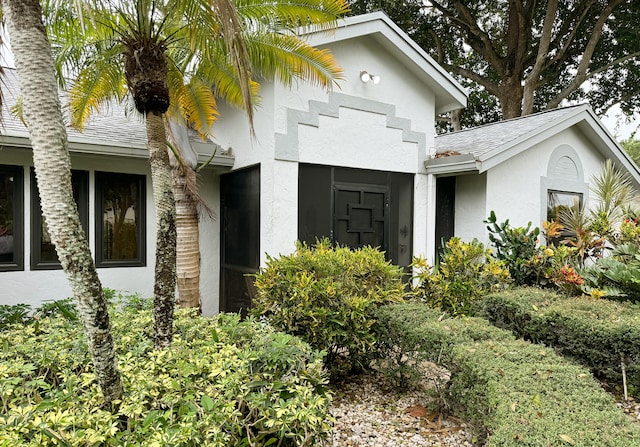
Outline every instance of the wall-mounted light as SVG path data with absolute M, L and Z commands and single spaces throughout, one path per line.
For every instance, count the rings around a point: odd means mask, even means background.
M 381 78 L 379 75 L 374 75 L 364 70 L 360 72 L 360 78 L 363 83 L 371 82 L 376 85 L 380 82 Z

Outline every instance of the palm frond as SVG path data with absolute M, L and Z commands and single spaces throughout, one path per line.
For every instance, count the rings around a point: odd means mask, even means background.
M 192 78 L 188 84 L 184 84 L 172 91 L 172 104 L 180 110 L 180 115 L 183 116 L 188 126 L 197 131 L 199 135 L 203 138 L 209 134 L 212 125 L 219 115 L 216 100 L 210 87 L 196 78 Z
M 629 174 L 617 169 L 611 160 L 607 159 L 602 166 L 601 174 L 594 178 L 592 190 L 600 202 L 600 208 L 609 215 L 618 211 L 632 200 L 634 195 L 631 177 Z
M 122 64 L 105 62 L 87 66 L 78 76 L 70 92 L 69 100 L 71 120 L 71 125 L 76 128 L 82 130 L 88 119 L 91 114 L 99 112 L 101 107 L 106 104 L 112 99 L 121 102 L 126 93 L 126 87 Z
M 349 10 L 347 2 L 343 0 L 298 0 L 294 1 L 282 0 L 263 2 L 259 0 L 237 0 L 236 5 L 241 17 L 254 26 L 258 25 L 267 26 L 274 30 L 285 30 L 294 31 L 301 27 L 310 30 L 324 30 L 336 27 L 338 18 L 346 14 Z
M 197 64 L 197 71 L 192 75 L 199 78 L 210 86 L 217 97 L 224 99 L 225 102 L 237 108 L 244 109 L 247 105 L 237 72 L 231 62 L 227 58 L 216 57 Z M 252 97 L 251 106 L 256 106 L 259 102 L 259 93 L 260 87 L 257 82 L 250 80 L 249 90 Z
M 318 49 L 306 43 L 296 36 L 270 33 L 271 34 L 250 35 L 247 39 L 249 55 L 256 74 L 267 79 L 274 77 L 285 85 L 290 86 L 295 79 L 302 79 L 326 89 L 331 89 L 334 83 L 342 78 L 343 74 L 342 70 L 338 65 L 333 56 L 328 50 Z

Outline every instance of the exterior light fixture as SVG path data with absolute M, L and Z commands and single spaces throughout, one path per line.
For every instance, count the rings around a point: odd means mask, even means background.
M 360 72 L 360 78 L 363 83 L 371 82 L 376 85 L 380 82 L 381 78 L 379 75 L 375 75 L 363 70 L 363 71 Z

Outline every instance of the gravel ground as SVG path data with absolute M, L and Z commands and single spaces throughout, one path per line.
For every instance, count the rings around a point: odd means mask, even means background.
M 388 389 L 380 377 L 373 375 L 365 375 L 352 382 L 345 384 L 335 392 L 331 412 L 336 420 L 328 445 L 332 447 L 345 446 L 363 447 L 426 446 L 457 447 L 470 447 L 474 445 L 472 433 L 464 422 L 452 416 L 444 417 L 432 409 L 434 401 L 429 398 L 426 388 L 433 386 L 427 382 L 424 387 L 405 393 L 397 393 Z
M 433 387 L 433 383 L 428 381 L 419 389 L 405 393 L 398 393 L 389 389 L 377 374 L 365 375 L 345 384 L 335 391 L 331 412 L 335 420 L 331 436 L 327 443 L 329 447 L 351 446 L 356 447 L 387 447 L 404 446 L 421 447 L 428 446 L 451 447 L 479 447 L 472 430 L 465 422 L 453 416 L 444 417 L 433 409 L 435 401 L 429 397 L 428 388 Z M 618 399 L 617 405 L 632 419 L 640 424 L 640 401 L 631 398 L 627 401 Z

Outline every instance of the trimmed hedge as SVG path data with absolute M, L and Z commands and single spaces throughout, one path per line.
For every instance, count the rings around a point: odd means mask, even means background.
M 496 326 L 507 329 L 528 340 L 554 347 L 559 354 L 573 359 L 591 369 L 596 376 L 606 380 L 621 383 L 622 379 L 621 361 L 624 361 L 628 383 L 640 390 L 640 307 L 635 304 L 588 298 L 569 298 L 551 292 L 530 288 L 522 288 L 490 295 L 477 304 L 477 314 L 487 319 Z
M 80 323 L 57 316 L 41 318 L 37 324 L 10 326 L 0 334 L 0 447 L 31 446 L 144 446 L 148 447 L 179 446 L 311 446 L 322 442 L 330 429 L 329 405 L 331 398 L 323 368 L 322 355 L 297 338 L 274 330 L 271 326 L 251 320 L 239 321 L 239 315 L 225 314 L 212 318 L 198 316 L 193 310 L 177 310 L 175 316 L 175 336 L 171 348 L 154 350 L 151 331 L 153 317 L 151 308 L 126 307 L 112 314 L 111 322 L 125 393 L 115 412 L 105 408 Z
M 474 424 L 486 440 L 486 447 L 569 445 L 588 447 L 640 446 L 640 429 L 629 421 L 622 411 L 616 408 L 613 397 L 604 391 L 589 372 L 555 354 L 553 350 L 521 340 L 516 340 L 511 333 L 491 326 L 484 320 L 477 318 L 450 319 L 420 304 L 386 306 L 378 312 L 380 322 L 388 328 L 388 344 L 397 343 L 405 349 L 423 352 L 423 358 L 435 361 L 449 369 L 451 376 L 446 393 L 447 403 L 458 413 Z

